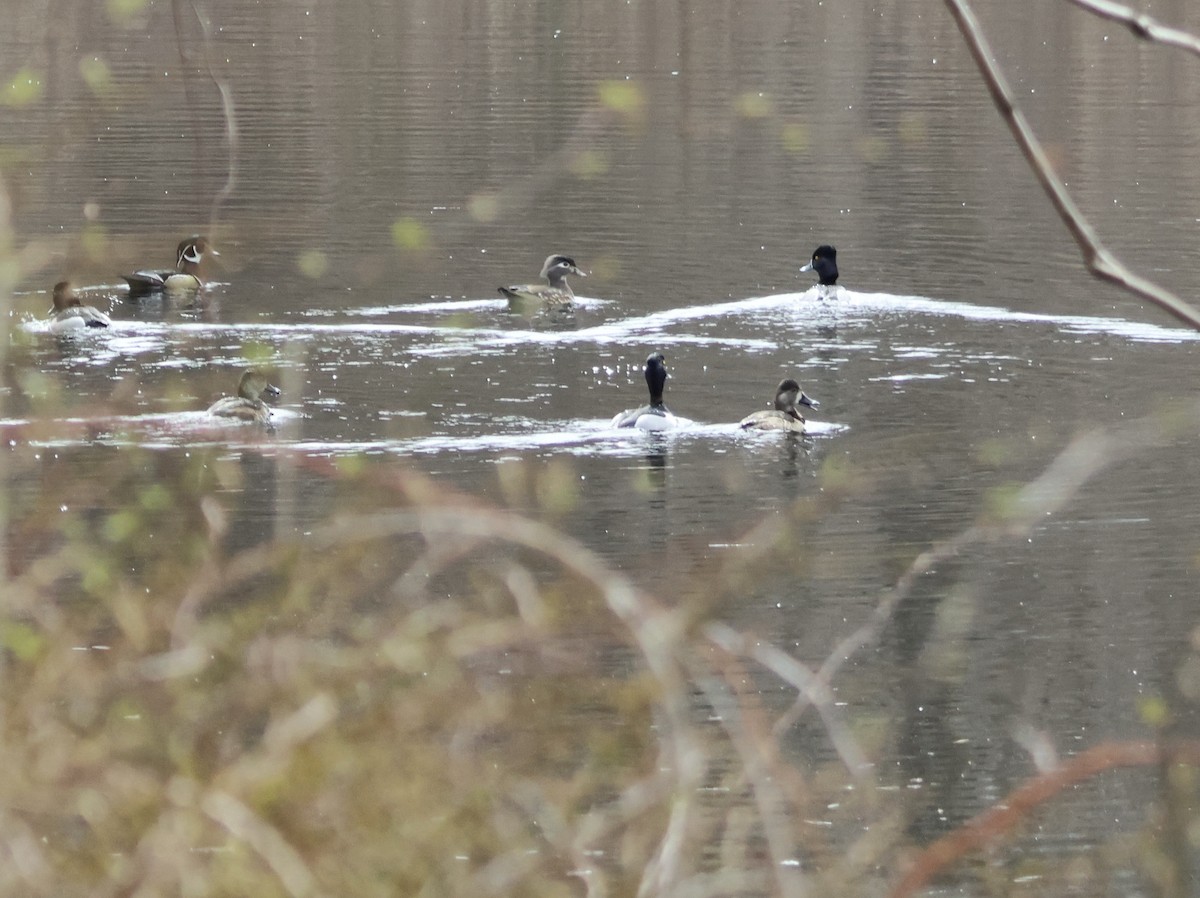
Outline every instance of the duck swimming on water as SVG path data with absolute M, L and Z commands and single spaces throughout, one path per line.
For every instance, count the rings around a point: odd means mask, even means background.
M 650 398 L 650 404 L 621 412 L 612 419 L 611 426 L 618 428 L 636 428 L 642 430 L 658 431 L 672 429 L 681 425 L 682 421 L 667 409 L 663 401 L 664 386 L 668 376 L 664 356 L 660 351 L 649 354 L 645 364 L 645 376 Z
M 576 264 L 573 258 L 560 254 L 552 254 L 546 258 L 540 276 L 547 279 L 548 284 L 515 285 L 497 288 L 507 299 L 510 310 L 527 315 L 543 312 L 554 313 L 567 313 L 573 310 L 574 294 L 566 280 L 567 275 L 587 276 Z
M 778 385 L 774 400 L 774 408 L 755 412 L 742 419 L 739 426 L 743 429 L 764 430 L 776 430 L 802 434 L 806 432 L 806 421 L 797 406 L 803 405 L 816 410 L 820 403 L 808 397 L 794 379 L 785 379 Z
M 157 270 L 142 269 L 121 277 L 129 284 L 129 297 L 139 297 L 161 292 L 182 293 L 196 292 L 205 285 L 199 274 L 200 264 L 205 255 L 217 256 L 221 255 L 204 236 L 197 235 L 182 240 L 177 247 L 177 260 L 175 269 Z
M 275 398 L 281 394 L 279 388 L 270 383 L 262 373 L 255 370 L 246 370 L 239 380 L 237 395 L 232 397 L 224 397 L 218 400 L 208 409 L 208 413 L 215 416 L 233 418 L 265 424 L 270 421 L 270 410 L 261 397 L 265 395 Z
M 108 328 L 111 324 L 109 317 L 92 306 L 83 306 L 70 281 L 59 281 L 53 288 L 53 304 L 50 328 L 51 332 L 60 333 L 83 328 Z

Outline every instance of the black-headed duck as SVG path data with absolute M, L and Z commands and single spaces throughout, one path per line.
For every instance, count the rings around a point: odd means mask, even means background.
M 829 245 L 821 245 L 814 250 L 810 262 L 801 268 L 799 272 L 815 271 L 819 278 L 819 284 L 823 286 L 836 285 L 839 275 L 836 260 L 836 249 Z
M 663 392 L 668 375 L 663 354 L 659 351 L 649 354 L 645 364 L 645 376 L 650 398 L 650 404 L 621 412 L 612 419 L 611 426 L 618 428 L 632 428 L 655 431 L 672 429 L 681 425 L 682 421 L 667 409 L 663 401 Z

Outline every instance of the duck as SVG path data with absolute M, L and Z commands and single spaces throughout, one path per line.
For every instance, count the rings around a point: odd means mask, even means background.
M 111 324 L 109 317 L 92 306 L 83 306 L 70 281 L 60 281 L 53 287 L 53 304 L 50 327 L 51 331 L 56 333 L 70 331 L 82 328 L 108 328 Z
M 821 245 L 814 250 L 809 263 L 801 268 L 799 272 L 815 271 L 818 275 L 820 285 L 825 286 L 836 285 L 839 275 L 836 260 L 836 249 L 829 245 Z
M 261 397 L 265 394 L 273 398 L 278 397 L 281 393 L 280 389 L 269 382 L 261 372 L 251 369 L 243 373 L 239 381 L 236 396 L 220 398 L 208 410 L 208 414 L 220 417 L 226 417 L 266 424 L 270 421 L 270 410 Z
M 206 253 L 212 256 L 221 255 L 204 236 L 195 235 L 184 239 L 177 245 L 177 260 L 175 270 L 139 270 L 121 277 L 129 284 L 129 297 L 142 296 L 158 292 L 196 292 L 204 286 L 199 273 L 200 264 Z
M 774 401 L 774 408 L 755 412 L 740 420 L 740 428 L 766 431 L 777 430 L 802 434 L 806 432 L 806 422 L 796 405 L 803 405 L 816 410 L 820 403 L 808 397 L 795 380 L 789 378 L 780 382 L 776 390 Z
M 527 315 L 541 312 L 556 313 L 567 313 L 573 310 L 574 294 L 566 280 L 567 275 L 588 276 L 577 265 L 573 258 L 560 254 L 551 254 L 545 261 L 540 276 L 548 280 L 548 284 L 538 284 L 503 286 L 498 288 L 499 292 L 507 298 L 509 310 Z
M 670 429 L 680 426 L 681 420 L 668 410 L 663 401 L 663 390 L 668 376 L 664 355 L 656 351 L 648 356 L 645 363 L 645 377 L 650 397 L 650 404 L 616 414 L 610 425 L 616 428 L 634 428 L 642 430 L 657 431 Z

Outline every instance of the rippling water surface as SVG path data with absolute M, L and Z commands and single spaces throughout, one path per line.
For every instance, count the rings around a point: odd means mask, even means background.
M 82 10 L 60 25 L 58 53 L 46 56 L 43 31 L 28 22 L 0 40 L 5 59 L 25 58 L 44 75 L 44 100 L 5 111 L 5 174 L 18 235 L 44 253 L 13 302 L 2 424 L 51 418 L 64 425 L 20 450 L 86 465 L 89 453 L 132 444 L 176 454 L 204 444 L 271 458 L 282 448 L 319 456 L 379 455 L 501 504 L 505 466 L 567 470 L 575 499 L 561 526 L 647 589 L 667 597 L 691 571 L 738 548 L 754 526 L 829 488 L 831 471 L 852 471 L 856 485 L 803 546 L 811 577 L 767 576 L 722 614 L 819 663 L 923 548 L 970 525 L 1002 491 L 1039 475 L 1076 433 L 1145 416 L 1191 396 L 1198 335 L 1083 275 L 1074 249 L 1012 147 L 940 5 L 738 4 L 709 17 L 661 4 L 461 4 L 211 4 L 212 43 L 186 22 L 178 38 L 190 54 L 209 52 L 237 113 L 237 178 L 213 225 L 213 200 L 227 177 L 228 151 L 219 97 L 201 65 L 182 63 L 169 9 L 153 3 L 127 25 Z M 1012 735 L 1019 721 L 1045 730 L 1064 754 L 1104 738 L 1140 735 L 1139 700 L 1168 691 L 1195 616 L 1198 515 L 1193 438 L 1180 438 L 1101 474 L 1025 540 L 987 548 L 928 579 L 876 648 L 854 661 L 854 700 L 886 707 L 904 723 L 886 761 L 929 790 L 928 834 L 985 806 L 1030 770 Z M 1200 285 L 1193 249 L 1200 212 L 1200 90 L 1192 64 L 1061 5 L 1049 10 L 984 11 L 1000 53 L 1065 179 L 1121 257 L 1188 296 Z M 204 228 L 222 248 L 204 304 L 127 300 L 116 274 L 140 265 L 168 265 L 176 239 Z M 495 286 L 532 280 L 549 251 L 570 252 L 589 273 L 574 320 L 552 325 L 509 313 Z M 971 673 L 951 687 L 929 676 L 920 659 L 942 597 L 964 588 L 978 599 L 964 644 Z M 283 390 L 271 430 L 219 426 L 201 411 L 234 385 L 248 358 L 270 367 Z M 612 430 L 612 415 L 646 400 L 640 366 L 652 350 L 668 358 L 667 404 L 692 425 L 662 436 Z M 736 425 L 790 375 L 821 403 L 806 437 L 743 433 Z M 279 479 L 311 476 L 287 467 L 261 484 L 245 483 L 240 512 L 274 535 L 300 534 L 324 513 L 318 489 L 280 516 Z M 48 286 L 67 275 L 115 320 L 110 330 L 64 338 L 47 332 Z M 1085 842 L 1146 797 L 1132 787 L 1083 799 L 1077 826 Z M 838 246 L 842 287 L 826 295 L 799 268 L 819 242 Z M 103 59 L 107 81 L 93 90 L 81 77 L 80 59 Z M 37 493 L 38 482 L 10 482 L 15 500 Z

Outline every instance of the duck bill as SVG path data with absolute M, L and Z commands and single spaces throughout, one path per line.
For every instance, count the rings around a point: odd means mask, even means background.
M 806 394 L 802 392 L 801 393 L 797 401 L 797 403 L 816 410 L 820 405 L 819 401 L 813 399 Z
M 799 271 L 801 273 L 812 271 L 814 269 L 814 265 L 812 261 L 811 261 L 800 268 Z

